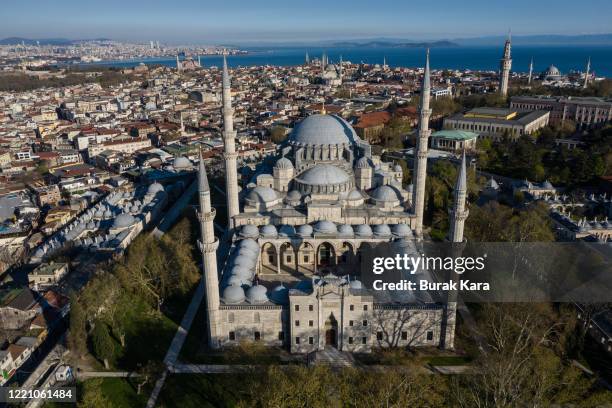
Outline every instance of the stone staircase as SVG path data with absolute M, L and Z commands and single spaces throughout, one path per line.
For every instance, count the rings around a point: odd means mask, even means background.
M 352 366 L 356 363 L 353 357 L 350 353 L 340 351 L 333 347 L 327 347 L 323 350 L 315 351 L 308 354 L 308 365 L 325 365 L 334 368 L 343 368 Z

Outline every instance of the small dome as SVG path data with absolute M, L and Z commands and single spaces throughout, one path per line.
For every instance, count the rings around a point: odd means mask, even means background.
M 542 184 L 542 188 L 545 189 L 554 189 L 554 186 L 547 180 Z
M 267 289 L 262 285 L 255 285 L 247 290 L 246 297 L 247 301 L 252 304 L 268 302 Z
M 251 280 L 253 276 L 253 272 L 252 270 L 241 265 L 234 265 L 231 270 L 231 276 L 236 276 L 246 280 Z
M 177 171 L 185 170 L 190 169 L 192 168 L 192 164 L 190 160 L 185 157 L 180 156 L 182 157 L 176 157 L 173 162 L 173 168 Z
M 260 250 L 260 246 L 254 239 L 248 238 L 240 241 L 240 245 L 239 243 L 240 248 L 246 248 L 259 252 Z
M 135 223 L 136 221 L 134 217 L 131 214 L 123 213 L 116 217 L 113 223 L 113 228 L 117 229 L 118 228 L 125 228 L 129 227 Z
M 251 270 L 255 267 L 256 261 L 256 259 L 249 257 L 242 256 L 238 256 L 234 258 L 233 262 L 233 266 L 236 267 L 241 267 L 245 269 Z
M 388 225 L 386 224 L 378 224 L 380 225 L 375 225 L 373 228 L 374 235 L 378 236 L 379 237 L 387 237 L 391 235 L 391 231 Z
M 393 170 L 396 172 L 403 172 L 403 170 L 401 166 L 397 164 L 393 167 Z
M 348 194 L 347 198 L 348 200 L 353 201 L 362 200 L 363 198 L 362 194 L 357 190 L 353 190 Z
M 369 159 L 366 157 L 362 157 L 358 159 L 356 163 L 356 168 L 361 169 L 371 168 L 371 165 Z
M 322 220 L 317 222 L 314 227 L 314 231 L 317 233 L 326 234 L 335 234 L 337 233 L 337 229 L 336 225 L 332 222 L 326 220 Z
M 293 201 L 297 201 L 301 200 L 301 196 L 300 192 L 296 190 L 292 190 L 286 195 L 287 199 Z
M 253 259 L 253 258 L 257 258 L 258 254 L 258 252 L 256 252 L 249 248 L 243 247 L 245 248 L 239 248 L 236 254 L 238 255 L 236 256 L 241 256 Z
M 228 286 L 236 286 L 240 287 L 244 285 L 250 285 L 251 281 L 250 276 L 236 275 L 232 274 L 229 278 L 227 282 Z
M 245 296 L 244 291 L 242 287 L 238 285 L 230 285 L 224 289 L 223 294 L 223 299 L 225 303 L 240 303 L 245 300 Z
M 275 168 L 282 169 L 293 169 L 293 165 L 290 160 L 285 157 L 281 157 L 275 164 Z
M 338 227 L 338 231 L 339 235 L 344 236 L 353 236 L 354 232 L 352 226 L 347 224 L 343 224 Z
M 252 202 L 257 203 L 268 203 L 273 201 L 277 199 L 278 197 L 276 193 L 272 188 L 263 186 L 258 186 L 254 188 L 247 194 L 246 199 Z
M 372 236 L 372 230 L 370 226 L 368 225 L 363 224 L 361 225 L 357 225 L 355 228 L 355 234 L 359 237 L 368 237 Z
M 363 286 L 362 285 L 361 281 L 354 279 L 356 280 L 349 281 L 349 287 L 352 289 L 359 290 L 357 289 L 362 289 Z
M 406 224 L 398 224 L 392 227 L 393 234 L 399 237 L 409 237 L 413 235 L 410 226 Z
M 372 194 L 372 196 L 376 201 L 387 202 L 399 201 L 401 197 L 395 188 L 387 185 L 384 185 L 377 188 Z
M 241 236 L 247 238 L 255 238 L 259 237 L 259 231 L 258 229 L 255 225 L 249 224 L 242 226 L 240 233 Z
M 309 237 L 311 236 L 313 232 L 313 228 L 311 225 L 307 224 L 306 224 L 298 227 L 297 231 L 297 235 L 301 236 L 302 237 Z
M 280 285 L 274 288 L 270 294 L 270 298 L 274 303 L 279 304 L 287 304 L 289 299 L 288 298 L 288 288 L 281 284 Z
M 153 182 L 155 183 L 150 184 L 147 190 L 147 194 L 150 195 L 154 195 L 161 191 L 164 191 L 164 186 L 157 182 Z
M 274 238 L 278 235 L 276 227 L 273 225 L 269 224 L 262 227 L 261 227 L 260 231 L 262 236 L 270 238 Z
M 288 225 L 284 225 L 280 227 L 280 229 L 278 235 L 282 237 L 289 237 L 295 235 L 295 228 L 292 226 Z

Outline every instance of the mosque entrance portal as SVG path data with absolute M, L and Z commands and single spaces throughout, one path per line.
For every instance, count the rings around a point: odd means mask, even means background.
M 328 346 L 337 347 L 337 321 L 332 313 L 329 317 L 325 323 L 325 345 Z

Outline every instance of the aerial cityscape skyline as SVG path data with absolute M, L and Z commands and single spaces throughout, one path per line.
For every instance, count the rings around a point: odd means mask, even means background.
M 466 7 L 460 2 L 445 0 L 438 3 L 435 9 L 423 3 L 397 3 L 387 0 L 378 3 L 375 9 L 364 0 L 349 2 L 344 0 L 330 3 L 319 0 L 301 4 L 288 4 L 277 0 L 254 4 L 241 4 L 237 2 L 199 2 L 191 0 L 178 2 L 170 6 L 161 1 L 145 2 L 141 1 L 125 2 L 110 0 L 101 8 L 97 4 L 69 0 L 59 7 L 49 2 L 27 0 L 3 5 L 3 24 L 0 28 L 0 38 L 13 36 L 43 38 L 64 37 L 77 39 L 102 37 L 118 40 L 146 41 L 156 39 L 171 43 L 212 43 L 238 41 L 247 43 L 260 42 L 298 42 L 378 37 L 389 37 L 419 40 L 434 40 L 498 35 L 510 29 L 517 35 L 554 34 L 574 35 L 591 34 L 606 34 L 610 32 L 608 17 L 612 12 L 612 4 L 606 1 L 590 0 L 580 3 L 581 20 L 571 12 L 573 3 L 563 0 L 555 3 L 555 8 L 546 3 L 536 3 L 523 0 L 513 2 L 510 8 L 506 4 L 479 0 Z

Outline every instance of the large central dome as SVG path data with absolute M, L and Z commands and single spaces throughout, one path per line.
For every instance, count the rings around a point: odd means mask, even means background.
M 347 145 L 354 144 L 358 138 L 354 130 L 349 123 L 340 117 L 333 115 L 328 115 L 316 114 L 308 117 L 298 124 L 293 130 L 289 139 L 290 144 L 306 146 L 319 145 L 340 145 L 345 144 Z

